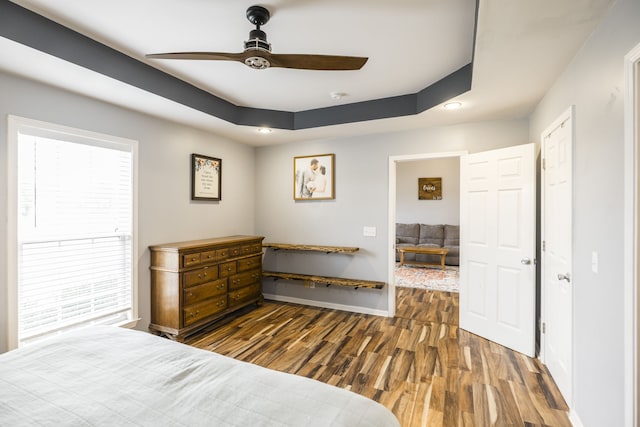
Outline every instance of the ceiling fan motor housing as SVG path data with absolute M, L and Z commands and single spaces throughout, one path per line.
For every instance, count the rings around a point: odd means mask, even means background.
M 266 33 L 259 28 L 267 23 L 270 17 L 270 13 L 266 8 L 259 6 L 252 6 L 247 9 L 247 18 L 252 24 L 256 25 L 256 29 L 250 31 L 249 40 L 244 42 L 244 49 L 245 53 L 250 52 L 255 54 L 245 59 L 244 63 L 251 68 L 256 69 L 265 69 L 271 67 L 269 62 L 265 57 L 260 56 L 260 52 L 271 52 L 271 45 L 267 41 Z
M 255 29 L 250 32 L 249 36 L 249 40 L 245 41 L 244 45 L 245 51 L 250 49 L 259 50 L 264 50 L 270 52 L 271 50 L 271 45 L 267 42 L 266 33 L 261 30 Z

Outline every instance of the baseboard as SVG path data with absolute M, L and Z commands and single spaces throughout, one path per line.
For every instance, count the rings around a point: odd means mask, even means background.
M 378 310 L 364 307 L 347 305 L 298 298 L 279 295 L 268 294 L 264 293 L 264 299 L 278 301 L 323 308 L 332 309 L 363 314 L 367 314 L 384 317 L 389 317 L 389 314 L 387 310 Z
M 569 419 L 572 424 L 573 427 L 584 427 L 584 426 L 577 414 L 573 409 L 570 409 L 569 415 Z

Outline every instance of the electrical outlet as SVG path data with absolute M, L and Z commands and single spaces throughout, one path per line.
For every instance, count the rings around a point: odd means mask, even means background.
M 363 236 L 368 237 L 375 237 L 377 232 L 376 227 L 369 226 L 365 226 L 363 229 Z

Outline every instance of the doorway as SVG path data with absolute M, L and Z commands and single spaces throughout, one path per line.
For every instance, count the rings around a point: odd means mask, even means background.
M 458 157 L 468 154 L 465 150 L 458 152 L 434 153 L 412 154 L 414 155 L 389 156 L 389 180 L 388 203 L 389 211 L 388 216 L 389 220 L 388 227 L 388 240 L 389 244 L 388 261 L 388 313 L 389 317 L 394 317 L 396 313 L 395 265 L 396 261 L 395 246 L 397 214 L 397 167 L 399 163 L 409 162 L 433 159 L 440 159 Z
M 395 242 L 397 162 L 436 157 L 461 156 L 460 181 L 461 185 L 460 222 L 460 327 L 502 345 L 533 357 L 535 344 L 535 271 L 534 267 L 535 247 L 535 216 L 536 144 L 525 144 L 471 154 L 453 153 L 389 157 L 388 284 L 388 316 L 396 316 L 395 257 Z

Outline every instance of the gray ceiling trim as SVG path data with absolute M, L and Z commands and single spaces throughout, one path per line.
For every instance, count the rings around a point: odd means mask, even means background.
M 355 103 L 296 112 L 273 110 L 239 106 L 176 78 L 46 18 L 7 0 L 0 0 L 0 36 L 150 92 L 237 125 L 260 126 L 291 130 L 303 129 L 417 114 L 471 89 L 473 61 L 446 77 L 416 93 Z M 476 28 L 477 24 L 477 5 L 476 1 Z
M 472 71 L 472 64 L 470 63 L 446 77 L 417 93 L 367 101 L 298 112 L 295 115 L 295 129 L 302 129 L 364 121 L 419 114 L 424 111 L 442 103 L 471 89 Z

